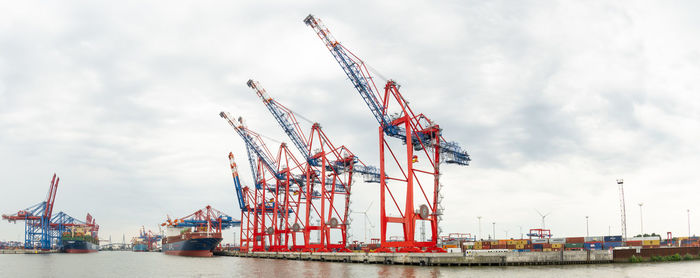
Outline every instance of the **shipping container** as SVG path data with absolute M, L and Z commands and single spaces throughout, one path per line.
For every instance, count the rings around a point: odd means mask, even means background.
M 566 238 L 550 238 L 549 241 L 549 243 L 554 244 L 562 244 L 566 243 Z
M 604 242 L 621 242 L 622 240 L 622 236 L 604 236 Z
M 603 246 L 601 245 L 604 243 L 600 242 L 588 242 L 584 244 L 584 249 L 591 250 L 601 250 Z
M 539 244 L 548 243 L 548 239 L 533 239 L 530 241 L 534 244 Z
M 656 245 L 656 246 L 660 245 L 660 241 L 658 240 L 643 240 L 643 245 L 649 245 L 651 246 Z
M 565 248 L 583 248 L 584 243 L 566 243 L 565 246 Z
M 549 252 L 553 250 L 550 248 L 543 248 L 543 252 Z
M 626 244 L 628 246 L 642 246 L 642 241 L 627 241 Z
M 543 244 L 541 244 L 533 243 L 532 246 L 531 250 L 532 249 L 541 249 L 539 250 L 543 249 Z
M 608 249 L 617 247 L 621 247 L 622 246 L 622 242 L 604 242 L 603 247 L 604 249 Z
M 553 243 L 555 244 L 551 244 L 551 248 L 562 248 L 563 246 L 563 244 L 561 243 Z
M 585 242 L 585 238 L 583 237 L 567 237 L 566 239 L 566 243 L 583 243 Z
M 602 242 L 604 241 L 604 237 L 600 236 L 594 236 L 590 237 L 584 237 L 584 241 L 587 242 Z

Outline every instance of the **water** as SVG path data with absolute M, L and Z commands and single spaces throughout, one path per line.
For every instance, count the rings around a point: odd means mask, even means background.
M 228 257 L 196 258 L 171 256 L 158 253 L 112 252 L 101 252 L 89 254 L 66 254 L 26 255 L 10 254 L 0 255 L 0 277 L 173 277 L 363 277 L 481 277 L 536 277 L 540 278 L 555 277 L 694 277 L 700 276 L 700 261 L 630 264 L 573 265 L 559 266 L 499 267 L 430 267 L 387 265 L 374 265 L 280 260 Z

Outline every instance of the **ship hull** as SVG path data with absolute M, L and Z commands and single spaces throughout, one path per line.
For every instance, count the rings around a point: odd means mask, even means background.
M 137 252 L 147 252 L 148 250 L 147 245 L 145 244 L 137 244 L 133 246 L 132 251 Z
M 168 240 L 163 242 L 162 252 L 168 255 L 170 255 L 200 257 L 209 257 L 213 256 L 213 252 L 216 247 L 222 240 L 222 238 L 215 238 L 211 237 L 209 238 L 198 238 L 177 240 Z
M 71 240 L 63 242 L 62 252 L 67 253 L 89 253 L 98 252 L 99 248 L 99 245 L 90 242 L 78 240 Z

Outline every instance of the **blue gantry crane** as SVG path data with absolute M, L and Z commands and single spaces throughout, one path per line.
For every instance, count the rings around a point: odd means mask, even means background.
M 12 215 L 2 215 L 2 218 L 10 222 L 23 221 L 25 222 L 25 239 L 24 246 L 26 249 L 39 248 L 43 250 L 48 250 L 52 248 L 51 231 L 51 225 L 52 213 L 58 185 L 60 178 L 54 173 L 52 180 L 51 179 L 50 187 L 45 200 L 37 204 L 20 211 Z

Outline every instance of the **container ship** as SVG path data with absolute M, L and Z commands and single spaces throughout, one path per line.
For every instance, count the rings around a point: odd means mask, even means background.
M 184 217 L 172 220 L 168 217 L 167 221 L 160 226 L 166 227 L 165 236 L 162 240 L 162 252 L 168 255 L 190 256 L 197 257 L 212 257 L 213 253 L 223 239 L 221 230 L 240 224 L 240 221 L 235 221 L 229 216 L 209 206 L 206 207 Z
M 148 246 L 146 243 L 138 241 L 135 240 L 132 244 L 132 251 L 137 252 L 146 252 L 150 250 L 148 250 Z
M 68 227 L 68 231 L 63 233 L 61 238 L 62 242 L 61 252 L 70 253 L 88 253 L 97 252 L 99 249 L 99 240 L 96 231 L 91 231 L 89 227 L 79 226 L 75 226 L 71 227 Z
M 142 226 L 140 230 L 139 236 L 132 239 L 132 251 L 137 252 L 147 252 L 158 251 L 157 243 L 162 239 L 162 236 L 154 234 L 151 230 L 146 231 L 145 227 Z
M 165 254 L 170 255 L 201 257 L 209 257 L 213 256 L 213 251 L 223 239 L 220 232 L 208 232 L 206 227 L 187 227 L 185 228 L 169 227 L 166 230 L 166 235 L 162 241 L 162 250 Z

